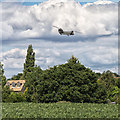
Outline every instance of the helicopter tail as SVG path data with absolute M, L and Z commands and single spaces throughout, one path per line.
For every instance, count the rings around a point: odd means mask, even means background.
M 74 31 L 71 31 L 70 35 L 74 35 Z

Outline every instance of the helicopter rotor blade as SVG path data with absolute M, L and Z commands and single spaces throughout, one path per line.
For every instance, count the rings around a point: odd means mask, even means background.
M 56 26 L 52 26 L 54 27 L 58 29 L 60 28 Z
M 73 31 L 80 34 L 82 33 L 79 31 Z

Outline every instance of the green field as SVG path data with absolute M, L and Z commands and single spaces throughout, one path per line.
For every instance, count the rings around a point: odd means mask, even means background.
M 3 103 L 2 106 L 2 118 L 118 118 L 118 105 L 114 104 L 100 104 L 82 103 L 47 103 L 49 104 L 45 103 Z

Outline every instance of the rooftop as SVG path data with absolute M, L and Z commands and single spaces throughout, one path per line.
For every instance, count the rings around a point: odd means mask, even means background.
M 25 81 L 26 80 L 8 80 L 6 84 L 8 86 L 10 86 L 10 89 L 16 92 L 19 91 L 21 91 L 24 85 Z

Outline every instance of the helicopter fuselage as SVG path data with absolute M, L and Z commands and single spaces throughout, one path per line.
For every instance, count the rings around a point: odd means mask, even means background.
M 62 35 L 69 35 L 67 36 L 71 35 L 74 35 L 74 32 L 72 31 L 64 31 L 60 28 L 61 29 L 58 29 L 59 34 Z

